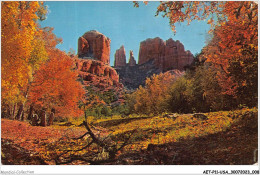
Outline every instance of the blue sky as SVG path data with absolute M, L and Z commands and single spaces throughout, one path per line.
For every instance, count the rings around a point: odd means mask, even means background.
M 176 36 L 172 31 L 169 24 L 169 19 L 161 17 L 161 15 L 155 17 L 155 13 L 159 2 L 149 2 L 147 6 L 140 2 L 140 8 L 135 8 L 132 1 L 123 1 L 119 2 L 107 1 L 62 1 L 53 2 L 49 1 L 45 3 L 49 8 L 50 13 L 47 15 L 47 19 L 41 23 L 42 28 L 46 26 L 54 27 L 54 33 L 63 39 L 63 43 L 57 46 L 58 48 L 67 52 L 72 48 L 77 52 L 77 44 L 78 38 L 88 31 L 92 30 L 96 30 L 102 33 L 111 39 L 111 44 L 110 65 L 114 65 L 114 56 L 115 52 L 121 45 L 125 45 L 127 61 L 129 57 L 129 51 L 133 50 L 135 59 L 138 60 L 138 57 L 140 42 L 149 38 L 161 37 L 164 40 L 171 38 L 178 40 L 183 43 L 186 50 L 190 50 L 194 54 L 199 53 L 205 44 L 205 39 L 210 26 L 204 21 L 193 21 L 188 27 L 185 23 L 177 24 L 176 26 L 177 32 Z

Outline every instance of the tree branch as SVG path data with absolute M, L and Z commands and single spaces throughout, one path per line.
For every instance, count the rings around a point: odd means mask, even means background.
M 81 136 L 76 138 L 71 138 L 74 140 L 82 139 L 84 137 L 90 133 L 88 132 L 85 133 L 85 134 Z

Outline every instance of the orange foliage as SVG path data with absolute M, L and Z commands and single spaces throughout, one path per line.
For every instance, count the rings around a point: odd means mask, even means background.
M 247 20 L 248 18 L 252 19 L 257 17 L 257 5 L 255 2 L 249 1 L 212 1 L 208 2 L 204 1 L 167 1 L 165 2 L 161 2 L 157 9 L 157 15 L 161 13 L 163 14 L 163 17 L 168 17 L 173 30 L 175 33 L 175 24 L 178 22 L 182 22 L 186 21 L 189 25 L 192 20 L 204 20 L 208 19 L 208 22 L 212 27 L 213 30 L 216 25 L 223 25 L 228 21 L 232 21 L 237 22 L 238 17 L 244 19 L 242 20 Z M 252 11 L 256 11 L 253 14 Z
M 55 34 L 53 32 L 54 28 L 52 27 L 44 27 L 42 30 L 42 37 L 45 42 L 45 46 L 46 50 L 50 52 L 51 50 L 55 49 L 55 48 L 57 44 L 62 43 L 62 39 L 61 38 L 57 38 Z
M 77 73 L 73 69 L 73 62 L 71 58 L 63 52 L 58 50 L 54 50 L 56 51 L 49 52 L 50 60 L 46 64 L 42 65 L 35 75 L 35 78 L 32 84 L 31 90 L 29 96 L 31 102 L 41 107 L 45 108 L 50 109 L 54 108 L 60 115 L 69 115 L 76 116 L 82 113 L 78 108 L 77 104 L 82 97 L 83 99 L 84 91 L 81 85 L 77 80 Z
M 235 96 L 236 90 L 240 87 L 239 82 L 237 78 L 230 75 L 231 66 L 232 62 L 236 61 L 240 62 L 241 70 L 246 66 L 245 62 L 248 62 L 251 66 L 255 64 L 254 54 L 257 54 L 258 46 L 258 15 L 257 4 L 247 1 L 249 2 L 229 2 L 225 3 L 224 7 L 224 11 L 227 15 L 227 22 L 223 23 L 214 30 L 214 35 L 212 40 L 207 47 L 204 48 L 204 56 L 208 62 L 212 63 L 218 70 L 218 79 L 224 93 L 226 94 Z M 252 54 L 248 57 L 244 53 L 248 48 Z M 248 74 L 245 71 L 245 76 Z M 243 80 L 246 81 L 246 76 Z M 243 83 L 246 84 L 246 82 Z
M 6 1 L 2 2 L 1 13 L 1 63 L 2 75 L 1 79 L 2 101 L 5 101 L 5 103 L 13 104 L 20 101 L 24 100 L 23 95 L 19 92 L 26 87 L 27 83 L 28 76 L 29 70 L 28 60 L 32 51 L 32 41 L 37 30 L 36 22 L 38 18 L 36 12 L 39 7 L 38 2 L 32 2 L 20 1 L 10 2 Z
M 57 112 L 62 115 L 71 115 L 75 116 L 81 113 L 77 107 L 77 103 L 84 94 L 84 91 L 79 82 L 76 82 L 77 77 L 77 73 L 72 70 L 73 63 L 69 56 L 55 48 L 56 45 L 62 41 L 52 33 L 53 28 L 47 27 L 41 29 L 37 23 L 37 19 L 44 20 L 47 10 L 42 2 L 29 2 L 25 1 L 7 2 L 8 1 L 2 3 L 2 10 L 1 27 L 2 37 L 1 44 L 2 66 L 1 64 L 2 72 L 1 88 L 2 92 L 2 109 L 4 109 L 7 117 L 13 118 L 18 108 L 17 119 L 20 119 L 20 117 L 23 113 L 25 103 L 29 93 L 30 97 L 30 102 L 35 104 L 42 108 L 47 108 L 47 110 L 56 109 Z M 49 58 L 50 60 L 46 62 Z

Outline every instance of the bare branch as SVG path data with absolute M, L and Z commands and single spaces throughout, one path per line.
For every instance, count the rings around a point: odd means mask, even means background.
M 85 134 L 81 136 L 76 138 L 71 138 L 74 140 L 82 139 L 84 137 L 90 133 L 88 132 L 85 133 Z

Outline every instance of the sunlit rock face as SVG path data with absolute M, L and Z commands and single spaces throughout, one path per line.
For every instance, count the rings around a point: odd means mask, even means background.
M 138 64 L 140 65 L 152 60 L 154 61 L 154 65 L 159 69 L 163 71 L 165 71 L 173 69 L 184 70 L 184 66 L 191 64 L 194 58 L 190 51 L 185 51 L 183 44 L 178 41 L 179 40 L 175 41 L 171 38 L 166 41 L 164 41 L 158 37 L 153 39 L 148 39 L 140 43 L 139 55 L 139 59 Z
M 183 44 L 178 41 L 179 40 L 175 41 L 174 40 L 170 38 L 165 43 L 165 50 L 163 62 L 163 69 L 164 71 L 173 69 L 184 70 L 184 67 L 191 64 L 193 62 L 194 58 L 190 51 L 185 51 Z
M 110 63 L 110 39 L 101 33 L 95 30 L 91 30 L 93 31 L 86 32 L 83 36 L 79 37 L 78 42 L 78 57 L 81 58 L 91 58 L 96 59 L 103 62 L 103 63 L 108 64 Z
M 125 49 L 123 45 L 117 50 L 116 49 L 115 57 L 114 66 L 117 67 L 121 67 L 126 66 L 126 58 Z

